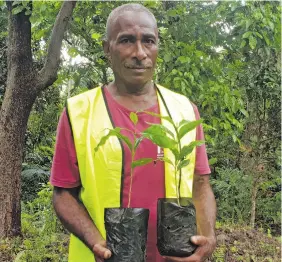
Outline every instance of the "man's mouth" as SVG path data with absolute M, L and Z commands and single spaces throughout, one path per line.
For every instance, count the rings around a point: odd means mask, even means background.
M 146 67 L 144 66 L 140 67 L 136 66 L 138 67 L 134 66 L 130 67 L 127 66 L 126 68 L 130 69 L 139 70 L 143 70 L 150 69 L 150 67 Z
M 143 74 L 144 73 L 148 70 L 148 68 L 142 67 L 133 67 L 128 69 L 138 74 L 139 73 Z

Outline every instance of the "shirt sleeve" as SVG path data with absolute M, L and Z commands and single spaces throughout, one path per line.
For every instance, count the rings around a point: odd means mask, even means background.
M 206 145 L 204 144 L 196 148 L 196 157 L 195 168 L 194 173 L 197 175 L 203 175 L 210 174 L 211 172 L 208 161 L 208 158 L 206 150 Z M 196 127 L 196 140 L 204 140 L 204 133 L 202 125 L 200 125 Z M 193 104 L 194 112 L 195 112 L 196 120 L 200 119 L 200 115 L 197 106 Z
M 58 125 L 57 130 L 56 143 L 51 172 L 50 183 L 54 186 L 65 188 L 71 188 L 76 187 L 81 185 L 77 159 L 74 142 L 72 134 L 71 128 L 67 114 L 66 110 L 65 108 L 61 115 Z

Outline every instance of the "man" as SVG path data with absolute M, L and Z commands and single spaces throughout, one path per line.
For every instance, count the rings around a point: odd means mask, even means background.
M 138 4 L 125 4 L 112 11 L 107 22 L 106 39 L 103 44 L 105 53 L 109 60 L 115 77 L 113 82 L 89 91 L 68 100 L 67 109 L 62 113 L 58 128 L 56 149 L 52 169 L 51 182 L 54 186 L 53 202 L 56 213 L 64 225 L 72 234 L 70 245 L 69 261 L 79 262 L 98 261 L 103 261 L 111 256 L 111 251 L 107 249 L 102 212 L 107 202 L 117 190 L 120 197 L 117 203 L 126 208 L 128 201 L 130 162 L 130 153 L 126 146 L 117 143 L 104 154 L 105 159 L 95 160 L 93 153 L 99 134 L 109 125 L 133 129 L 132 123 L 129 118 L 129 113 L 145 110 L 161 114 L 161 99 L 173 103 L 167 110 L 176 113 L 188 112 L 187 120 L 200 118 L 197 108 L 184 97 L 154 84 L 152 80 L 158 52 L 158 31 L 155 18 L 149 10 Z M 132 188 L 131 207 L 141 207 L 150 209 L 150 215 L 148 229 L 147 262 L 178 261 L 203 261 L 213 253 L 216 243 L 214 230 L 216 211 L 215 199 L 209 183 L 209 176 L 210 170 L 208 165 L 205 144 L 195 150 L 196 160 L 192 175 L 193 193 L 193 199 L 197 213 L 197 223 L 198 235 L 191 238 L 192 242 L 198 246 L 194 254 L 187 258 L 168 257 L 164 258 L 158 252 L 156 246 L 156 207 L 157 199 L 166 196 L 165 187 L 165 169 L 163 161 L 136 168 Z M 149 157 L 156 159 L 162 152 L 148 140 L 143 140 L 136 154 L 136 159 L 143 157 Z M 136 129 L 141 131 L 148 127 L 148 123 L 159 123 L 161 119 L 142 113 L 138 113 L 139 121 Z M 109 183 L 111 177 L 104 181 L 107 171 L 112 172 L 117 165 L 121 170 L 122 174 L 113 173 L 120 176 L 120 185 Z M 203 140 L 203 131 L 200 125 L 196 131 L 196 139 Z M 184 107 L 179 101 L 184 101 Z

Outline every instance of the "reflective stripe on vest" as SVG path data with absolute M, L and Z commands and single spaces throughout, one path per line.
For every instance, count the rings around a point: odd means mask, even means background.
M 110 112 L 109 112 L 103 88 L 99 87 L 71 98 L 67 102 L 67 109 L 73 134 L 74 141 L 80 175 L 81 183 L 80 199 L 88 211 L 93 221 L 103 237 L 105 238 L 106 234 L 104 224 L 104 208 L 113 207 L 120 207 L 122 204 L 124 154 L 121 142 L 115 137 L 110 137 L 104 146 L 100 147 L 94 157 L 94 149 L 102 136 L 106 134 L 108 128 L 113 129 L 113 124 Z M 179 123 L 183 119 L 194 121 L 195 116 L 192 104 L 185 96 L 175 93 L 157 84 L 158 90 L 158 99 L 161 115 L 166 116 L 170 115 L 175 123 Z M 91 262 L 95 261 L 93 253 L 88 247 L 75 236 L 71 234 L 69 250 L 69 262 Z M 181 197 L 192 197 L 192 188 L 195 163 L 195 148 L 188 158 L 190 161 L 189 165 L 182 169 L 181 190 Z M 176 187 L 173 167 L 165 162 L 165 187 L 166 197 L 176 197 Z M 181 143 L 184 145 L 188 144 L 196 139 L 196 128 L 182 138 Z M 164 149 L 164 156 L 171 159 L 174 158 L 169 150 Z M 171 125 L 168 121 L 162 120 L 163 124 L 173 132 Z

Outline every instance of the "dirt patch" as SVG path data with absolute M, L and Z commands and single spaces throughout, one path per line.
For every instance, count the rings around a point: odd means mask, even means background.
M 218 243 L 217 248 L 210 262 L 281 262 L 281 241 L 276 237 L 269 236 L 261 231 L 252 229 L 235 227 L 236 228 L 226 227 L 217 229 L 217 241 Z

